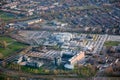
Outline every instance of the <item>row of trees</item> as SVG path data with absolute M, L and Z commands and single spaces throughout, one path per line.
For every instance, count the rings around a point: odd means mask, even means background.
M 58 69 L 52 70 L 40 68 L 34 68 L 23 66 L 17 65 L 19 64 L 13 64 L 13 63 L 9 65 L 9 68 L 12 69 L 17 70 L 21 72 L 24 72 L 36 74 L 49 75 L 64 75 L 68 76 L 72 74 L 75 74 L 79 77 L 91 77 L 95 75 L 97 71 L 96 67 L 92 66 L 93 65 L 81 66 L 75 66 L 75 69 L 73 70 L 66 70 Z
M 80 77 L 91 77 L 95 75 L 97 71 L 97 68 L 95 66 L 88 64 L 90 65 L 84 66 L 77 66 L 79 65 L 75 66 L 74 72 Z
M 0 43 L 0 47 L 4 48 L 5 50 L 7 46 L 7 42 L 5 41 L 1 41 Z M 2 59 L 4 57 L 2 53 L 0 53 L 0 59 Z
M 74 74 L 74 71 L 61 70 L 55 69 L 57 70 L 52 70 L 40 68 L 35 68 L 24 66 L 19 65 L 17 64 L 11 63 L 6 66 L 10 69 L 16 70 L 22 72 L 31 73 L 36 74 L 49 75 L 59 75 L 60 74 L 65 75 Z

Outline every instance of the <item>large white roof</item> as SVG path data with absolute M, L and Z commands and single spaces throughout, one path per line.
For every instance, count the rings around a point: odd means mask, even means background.
M 65 64 L 64 67 L 68 69 L 74 69 L 74 66 L 69 64 Z

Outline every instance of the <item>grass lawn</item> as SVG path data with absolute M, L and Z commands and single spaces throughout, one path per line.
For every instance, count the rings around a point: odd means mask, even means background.
M 8 21 L 13 19 L 15 17 L 11 15 L 8 15 L 7 13 L 0 11 L 0 19 L 2 19 L 4 21 Z
M 13 53 L 16 52 L 16 51 L 21 49 L 27 46 L 27 45 L 20 43 L 13 39 L 8 37 L 0 37 L 0 41 L 6 41 L 7 43 L 7 48 L 2 48 L 2 46 L 0 46 L 0 54 L 4 55 L 2 56 L 4 57 L 8 56 Z
M 43 70 L 43 68 L 34 68 L 25 66 L 21 66 L 21 70 L 25 72 L 32 73 L 40 73 L 38 74 L 43 73 L 44 73 Z
M 119 43 L 120 45 L 120 42 L 116 41 L 106 41 L 104 44 L 104 46 L 109 46 L 107 47 L 112 46 L 118 46 Z

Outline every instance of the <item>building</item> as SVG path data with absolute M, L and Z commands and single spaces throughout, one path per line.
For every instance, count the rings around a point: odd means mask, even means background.
M 61 63 L 61 57 L 56 57 L 55 56 L 54 61 L 55 66 L 59 66 Z
M 17 63 L 25 62 L 26 61 L 30 61 L 30 58 L 27 56 L 20 56 L 17 61 Z
M 74 36 L 70 33 L 54 33 L 54 34 L 56 41 L 61 42 L 65 42 L 70 41 L 70 39 Z
M 30 25 L 42 22 L 44 20 L 40 19 L 36 19 L 34 20 L 30 20 L 26 22 L 29 26 Z
M 30 61 L 26 63 L 26 66 L 34 67 L 38 68 L 42 66 L 44 64 L 42 62 L 34 61 Z
M 74 69 L 74 65 L 79 61 L 85 57 L 85 52 L 79 51 L 81 52 L 77 54 L 72 57 L 67 61 L 69 62 L 64 65 L 65 69 L 70 69 L 68 70 Z
M 77 63 L 79 61 L 85 57 L 85 52 L 80 51 L 79 53 L 75 55 L 67 61 L 69 61 L 69 64 L 73 65 Z
M 74 65 L 66 64 L 64 65 L 65 69 L 70 69 L 68 70 L 74 69 Z
M 16 8 L 19 3 L 20 2 L 13 2 L 8 4 L 7 4 L 2 7 L 5 8 L 9 8 L 13 9 Z

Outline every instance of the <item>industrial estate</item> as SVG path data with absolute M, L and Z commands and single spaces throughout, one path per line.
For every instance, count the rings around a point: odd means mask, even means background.
M 0 80 L 58 80 L 83 80 L 81 79 L 88 80 L 119 80 L 120 74 L 120 13 L 120 0 L 1 0 L 0 3 Z

